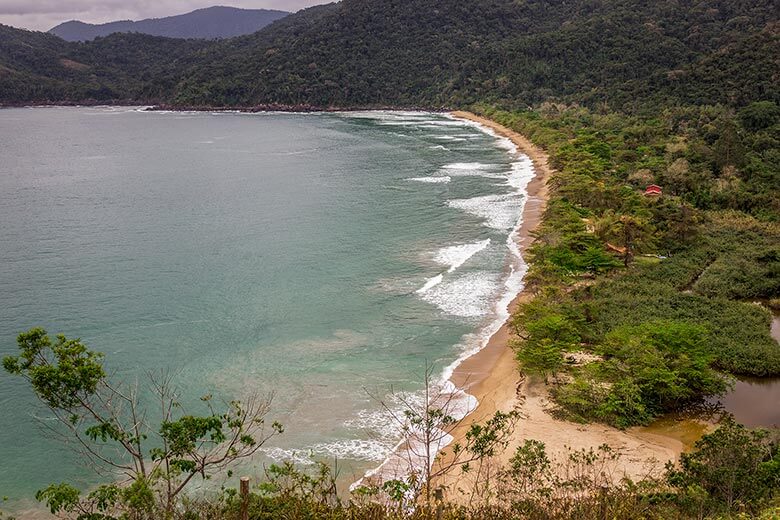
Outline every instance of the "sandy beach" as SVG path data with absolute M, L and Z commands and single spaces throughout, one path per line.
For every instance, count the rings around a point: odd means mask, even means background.
M 483 422 L 499 411 L 519 410 L 522 414 L 506 450 L 498 455 L 494 463 L 500 466 L 507 464 L 516 449 L 529 438 L 544 442 L 551 459 L 560 461 L 570 450 L 596 448 L 604 443 L 621 452 L 622 458 L 609 471 L 616 479 L 624 476 L 639 479 L 662 468 L 665 462 L 677 458 L 685 447 L 682 441 L 640 428 L 623 431 L 600 424 L 581 424 L 554 419 L 548 412 L 551 406 L 548 392 L 544 384 L 524 377 L 520 372 L 513 352 L 509 345 L 512 333 L 506 323 L 489 341 L 485 348 L 459 365 L 451 376 L 453 383 L 478 399 L 479 405 L 465 420 L 450 432 L 456 442 L 462 442 L 469 427 L 475 422 Z M 537 176 L 528 184 L 528 199 L 524 209 L 522 225 L 518 233 L 518 240 L 521 250 L 526 251 L 533 240 L 532 233 L 538 225 L 545 209 L 548 196 L 547 183 L 552 173 L 545 151 L 531 143 L 527 138 L 499 124 L 471 113 L 454 111 L 453 116 L 477 122 L 512 140 L 522 152 L 532 159 Z M 471 476 L 456 469 L 440 481 L 447 489 L 446 493 L 451 500 L 460 501 L 465 495 L 457 489 L 468 490 Z M 534 297 L 529 291 L 522 291 L 510 305 L 510 312 L 514 312 L 519 303 Z M 446 456 L 438 463 L 447 464 Z

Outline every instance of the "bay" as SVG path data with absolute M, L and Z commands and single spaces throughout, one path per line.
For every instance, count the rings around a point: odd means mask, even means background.
M 498 304 L 520 262 L 506 244 L 521 215 L 524 183 L 533 175 L 530 167 L 501 140 L 470 124 L 440 114 L 385 112 L 318 114 L 161 113 L 121 107 L 16 109 L 0 110 L 0 355 L 14 354 L 16 334 L 35 326 L 83 339 L 92 349 L 102 351 L 115 380 L 144 383 L 149 372 L 171 371 L 189 412 L 202 412 L 198 398 L 207 393 L 227 399 L 255 391 L 275 393 L 271 418 L 283 422 L 287 431 L 268 445 L 262 458 L 244 469 L 259 478 L 263 462 L 286 459 L 339 461 L 342 479 L 354 480 L 383 460 L 397 440 L 397 431 L 369 392 L 382 398 L 391 387 L 413 393 L 419 391 L 426 364 L 433 364 L 438 372 L 484 340 L 484 331 L 503 316 Z M 65 480 L 89 487 L 96 479 L 66 448 L 41 434 L 39 422 L 49 420 L 22 380 L 0 373 L 0 492 L 23 506 L 39 487 Z

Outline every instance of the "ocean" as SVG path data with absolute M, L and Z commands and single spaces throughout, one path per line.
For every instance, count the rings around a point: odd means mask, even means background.
M 0 355 L 14 354 L 16 334 L 35 326 L 77 338 L 104 354 L 114 380 L 144 386 L 150 373 L 171 373 L 187 412 L 202 413 L 201 395 L 228 400 L 256 391 L 274 394 L 270 418 L 285 425 L 285 433 L 264 446 L 261 457 L 240 470 L 259 480 L 263 464 L 281 460 L 338 462 L 341 480 L 354 481 L 386 460 L 399 440 L 398 426 L 379 400 L 394 406 L 393 395 L 419 396 L 427 366 L 444 382 L 458 360 L 479 349 L 507 317 L 506 306 L 521 287 L 525 266 L 512 237 L 520 221 L 532 164 L 507 141 L 472 123 L 439 114 L 415 112 L 361 112 L 322 114 L 163 113 L 123 107 L 7 109 L 0 112 Z M 0 493 L 20 508 L 30 504 L 35 491 L 53 482 L 70 481 L 86 487 L 98 480 L 69 450 L 45 435 L 40 426 L 51 421 L 24 381 L 0 373 Z

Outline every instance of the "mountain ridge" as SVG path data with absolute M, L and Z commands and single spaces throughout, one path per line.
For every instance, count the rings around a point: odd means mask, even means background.
M 286 11 L 263 9 L 246 9 L 224 6 L 213 6 L 178 15 L 140 20 L 120 20 L 99 24 L 92 24 L 76 20 L 64 22 L 47 31 L 69 42 L 82 41 L 89 41 L 112 34 L 134 32 L 156 36 L 177 38 L 217 39 L 234 37 L 253 33 L 290 14 Z
M 780 92 L 775 86 L 780 78 L 780 34 L 773 0 L 661 0 L 647 4 L 633 0 L 482 0 L 345 0 L 305 9 L 285 17 L 255 33 L 222 40 L 177 40 L 131 33 L 117 33 L 84 43 L 67 43 L 49 34 L 0 27 L 0 104 L 83 103 L 135 103 L 197 108 L 309 107 L 314 108 L 413 107 L 433 109 L 462 108 L 476 102 L 504 103 L 519 108 L 550 101 L 608 107 L 623 111 L 652 110 L 668 104 L 722 104 L 740 107 L 760 98 L 780 102 Z

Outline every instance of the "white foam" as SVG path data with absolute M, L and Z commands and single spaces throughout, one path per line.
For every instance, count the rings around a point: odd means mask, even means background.
M 317 444 L 311 447 L 312 452 L 317 455 L 330 458 L 377 462 L 385 460 L 392 451 L 394 447 L 393 443 L 376 439 L 350 439 Z
M 431 113 L 414 111 L 394 111 L 372 110 L 367 110 L 363 111 L 339 112 L 335 114 L 350 118 L 378 119 L 393 120 L 408 118 L 417 118 L 430 119 Z
M 507 230 L 512 228 L 522 210 L 522 201 L 518 194 L 502 194 L 500 195 L 489 195 L 465 199 L 461 199 L 451 200 L 446 203 L 450 206 L 462 210 L 469 214 L 483 219 L 488 227 L 499 230 Z
M 394 410 L 387 410 L 375 416 L 381 421 L 385 421 L 382 427 L 385 439 L 400 439 L 393 447 L 388 455 L 378 467 L 367 472 L 364 477 L 352 485 L 351 489 L 361 485 L 364 479 L 379 475 L 382 480 L 403 479 L 413 473 L 418 473 L 428 465 L 430 469 L 435 460 L 436 454 L 453 441 L 453 437 L 441 429 L 435 428 L 428 432 L 413 426 L 407 421 L 405 412 L 410 412 L 421 417 L 427 408 L 437 408 L 443 410 L 446 415 L 458 420 L 462 419 L 474 410 L 478 403 L 474 397 L 458 389 L 447 379 L 432 383 L 427 403 L 423 391 L 412 394 L 407 393 L 390 397 L 396 397 Z M 412 491 L 408 498 L 413 499 L 415 495 Z M 429 442 L 426 450 L 426 437 Z
M 314 464 L 312 457 L 312 453 L 308 450 L 292 450 L 275 447 L 266 448 L 264 447 L 259 450 L 267 456 L 277 462 L 291 462 L 300 465 L 310 465 Z
M 509 174 L 505 171 L 500 171 L 507 168 L 501 165 L 475 162 L 469 163 L 452 163 L 443 166 L 440 171 L 440 175 L 445 175 L 455 177 L 460 177 L 475 176 L 503 180 L 506 184 Z
M 455 316 L 472 318 L 486 316 L 490 310 L 492 302 L 496 298 L 499 287 L 499 276 L 494 273 L 480 271 L 466 274 L 450 281 L 438 284 L 421 293 L 424 300 L 438 307 L 446 313 Z
M 508 230 L 519 226 L 520 220 L 525 202 L 525 189 L 528 183 L 535 175 L 532 162 L 527 156 L 521 156 L 512 164 L 509 172 L 501 175 L 491 175 L 505 180 L 504 184 L 512 189 L 510 193 L 479 196 L 468 199 L 459 199 L 447 201 L 448 205 L 485 220 L 485 224 L 489 227 L 500 230 Z M 462 166 L 468 163 L 461 163 Z
M 429 290 L 442 282 L 443 278 L 443 274 L 440 274 L 427 280 L 425 284 L 421 288 L 416 291 L 416 293 L 421 294 L 425 293 Z
M 437 119 L 433 120 L 425 121 L 425 124 L 437 127 L 466 127 L 471 126 L 468 121 L 459 120 L 455 119 Z
M 451 273 L 461 266 L 472 257 L 489 246 L 492 240 L 486 239 L 478 242 L 445 247 L 436 252 L 434 256 L 434 261 L 442 265 L 449 266 L 448 272 Z
M 457 170 L 483 170 L 492 167 L 492 165 L 476 162 L 470 163 L 453 163 L 443 166 L 444 169 Z
M 523 155 L 516 161 L 512 164 L 512 168 L 510 174 L 507 179 L 507 185 L 508 185 L 516 189 L 520 194 L 525 194 L 525 190 L 529 182 L 534 178 L 535 174 L 532 160 L 527 156 Z
M 427 183 L 447 183 L 451 182 L 451 176 L 433 176 L 431 177 L 419 177 L 409 178 L 405 180 Z
M 399 412 L 402 416 L 402 410 L 396 410 L 380 409 L 378 410 L 362 410 L 356 414 L 356 416 L 344 422 L 344 426 L 353 429 L 359 430 L 370 435 L 392 440 L 394 444 L 400 437 L 399 425 L 397 419 Z
M 488 226 L 511 230 L 506 239 L 506 244 L 510 254 L 508 273 L 501 283 L 496 284 L 496 280 L 488 273 L 472 273 L 448 284 L 439 283 L 424 293 L 422 297 L 454 313 L 481 315 L 487 306 L 491 317 L 490 321 L 474 333 L 465 336 L 460 346 L 461 352 L 457 359 L 443 370 L 439 385 L 453 396 L 452 403 L 459 403 L 450 414 L 459 419 L 469 414 L 478 404 L 476 398 L 455 388 L 451 378 L 456 368 L 465 360 L 483 349 L 494 334 L 499 331 L 509 317 L 509 306 L 515 297 L 523 288 L 527 266 L 522 257 L 518 234 L 522 221 L 522 213 L 526 200 L 526 187 L 535 174 L 532 163 L 527 156 L 522 155 L 515 160 L 506 179 L 506 185 L 513 188 L 513 193 L 496 196 L 479 197 L 457 201 L 450 201 L 453 206 L 483 216 Z M 412 437 L 406 442 L 402 439 L 394 448 L 389 456 L 376 468 L 366 473 L 364 478 L 378 476 L 382 479 L 404 478 L 414 471 L 408 464 L 421 468 L 421 460 L 415 461 L 410 454 L 418 452 L 419 441 Z M 498 136 L 490 129 L 476 122 L 464 121 L 464 123 L 494 137 L 497 145 L 505 149 L 514 156 L 519 152 L 511 140 Z M 440 435 L 437 446 L 430 446 L 434 454 L 440 451 L 453 439 L 447 435 Z M 487 204 L 497 204 L 501 207 L 494 213 L 488 211 Z M 452 136 L 439 136 L 438 139 L 459 140 L 463 138 Z M 498 293 L 498 298 L 493 299 L 490 306 L 490 296 Z M 360 479 L 352 487 L 360 486 L 364 479 Z M 513 214 L 515 223 L 508 224 Z M 513 204 L 509 197 L 514 197 L 517 201 Z
M 449 380 L 457 367 L 465 360 L 469 358 L 484 348 L 490 339 L 503 325 L 510 316 L 509 306 L 516 295 L 520 293 L 524 286 L 524 277 L 529 267 L 522 260 L 519 247 L 516 242 L 516 236 L 514 232 L 507 240 L 507 245 L 515 255 L 516 263 L 510 267 L 510 272 L 503 284 L 501 295 L 495 303 L 493 308 L 492 319 L 489 323 L 473 334 L 466 335 L 460 346 L 462 352 L 455 361 L 443 371 L 442 378 Z
M 468 126 L 465 122 L 453 119 L 433 119 L 433 114 L 426 112 L 404 112 L 382 111 L 362 111 L 358 112 L 353 112 L 343 113 L 344 117 L 374 120 L 373 121 L 380 125 L 387 126 L 413 126 L 422 128 L 437 129 L 449 127 L 461 127 Z
M 468 125 L 458 121 L 444 120 L 436 120 L 413 117 L 406 116 L 406 117 L 391 118 L 385 117 L 372 117 L 378 124 L 388 126 L 415 126 L 424 129 L 435 129 L 437 130 L 446 127 L 466 127 Z

